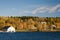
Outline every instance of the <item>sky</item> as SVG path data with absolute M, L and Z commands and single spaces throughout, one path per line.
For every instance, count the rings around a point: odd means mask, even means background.
M 47 17 L 60 17 L 60 0 L 0 0 L 0 16 L 34 16 Z

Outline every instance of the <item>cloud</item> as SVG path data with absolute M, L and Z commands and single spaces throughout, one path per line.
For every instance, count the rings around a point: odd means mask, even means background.
M 60 9 L 58 8 L 60 8 L 60 4 L 57 5 L 52 7 L 43 6 L 38 8 L 37 8 L 31 12 L 34 14 L 39 13 L 47 13 L 45 12 L 50 13 L 54 13 L 59 11 L 60 13 Z
M 59 4 L 55 6 L 50 8 L 49 11 L 49 13 L 52 13 L 57 12 L 60 7 L 60 4 Z
M 34 14 L 39 13 L 44 13 L 48 11 L 48 8 L 46 7 L 41 7 L 37 8 L 33 10 L 24 10 L 19 12 L 19 14 L 23 13 L 21 14 L 25 13 L 23 14 L 30 13 Z
M 16 8 L 8 8 L 0 12 L 1 13 L 14 14 L 12 13 L 21 15 L 25 14 L 26 16 L 27 14 L 31 14 L 44 13 L 51 13 L 60 12 L 60 4 L 58 4 L 54 6 L 45 6 L 47 5 L 38 7 L 32 9 L 26 8 L 28 9 L 22 9 L 24 10 L 20 9 L 20 10 Z
M 46 7 L 40 7 L 32 11 L 33 14 L 40 13 L 44 13 L 48 11 L 50 9 Z
M 25 9 L 21 10 L 23 9 L 20 10 L 15 8 L 11 8 L 11 10 L 9 7 L 8 12 L 9 13 L 14 13 L 22 15 L 25 14 L 25 15 L 29 14 L 33 14 L 42 13 L 51 13 L 60 12 L 60 4 L 58 4 L 54 6 L 49 6 L 43 5 L 45 6 L 39 6 L 35 8 L 34 6 L 34 8 L 30 8 L 29 10 L 29 8 Z

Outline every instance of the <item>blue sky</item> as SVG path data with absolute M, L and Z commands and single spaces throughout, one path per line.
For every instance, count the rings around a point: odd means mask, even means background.
M 47 17 L 60 17 L 60 0 L 0 0 L 0 16 L 34 16 Z

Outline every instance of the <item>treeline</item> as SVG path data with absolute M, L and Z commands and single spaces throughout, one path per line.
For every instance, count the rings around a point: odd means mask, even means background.
M 21 16 L 23 17 L 17 16 L 0 16 L 0 29 L 1 29 L 5 26 L 10 26 L 11 25 L 17 29 L 15 30 L 19 30 L 30 31 L 43 31 L 44 29 L 44 28 L 41 23 L 42 22 L 46 22 L 46 24 L 43 24 L 46 26 L 46 30 L 50 31 L 48 30 L 52 28 L 48 28 L 53 24 L 57 26 L 57 28 L 60 28 L 60 17 L 40 17 L 28 16 Z

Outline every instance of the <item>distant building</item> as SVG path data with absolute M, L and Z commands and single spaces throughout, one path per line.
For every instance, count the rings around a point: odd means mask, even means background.
M 57 27 L 55 25 L 51 25 L 51 28 L 55 29 Z
M 15 28 L 12 26 L 6 26 L 3 28 L 3 32 L 15 32 Z

